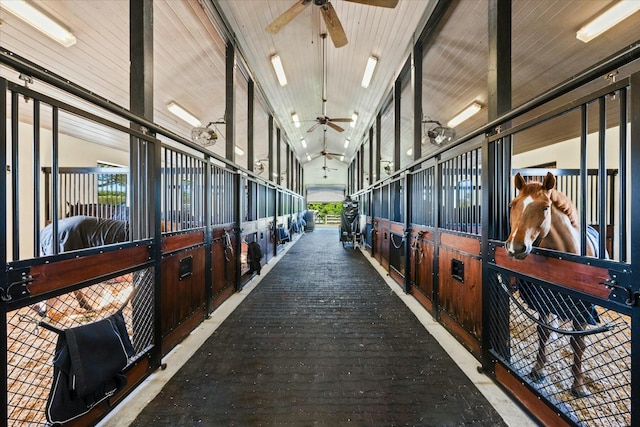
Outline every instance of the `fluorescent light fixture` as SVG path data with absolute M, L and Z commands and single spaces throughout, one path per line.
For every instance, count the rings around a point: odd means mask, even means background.
M 244 156 L 245 152 L 238 146 L 237 145 L 234 147 L 234 151 L 236 155 L 240 156 Z
M 296 128 L 300 128 L 301 125 L 297 113 L 292 113 L 292 119 Z
M 76 37 L 68 30 L 63 26 L 36 8 L 30 3 L 24 0 L 12 0 L 10 1 L 1 1 L 0 5 L 5 9 L 65 47 L 70 47 L 76 43 Z
M 344 144 L 344 148 L 347 148 L 349 146 L 350 142 L 350 140 L 348 139 L 346 139 Z
M 301 144 L 303 148 L 307 148 L 307 144 L 304 138 L 301 138 Z
M 275 54 L 271 56 L 271 61 L 280 85 L 284 87 L 287 83 L 287 81 L 283 66 L 280 58 L 279 55 Z
M 369 85 L 371 81 L 375 68 L 377 64 L 378 58 L 373 55 L 369 57 L 361 84 L 362 88 L 367 88 Z
M 413 154 L 413 148 L 409 148 L 411 149 L 408 149 L 406 153 L 408 156 L 412 156 Z
M 344 161 L 344 155 L 343 153 L 340 157 L 340 160 L 341 162 Z
M 306 155 L 307 161 L 311 161 L 311 158 L 309 154 L 307 153 Z
M 639 10 L 640 10 L 640 1 L 636 0 L 621 0 L 613 6 L 584 26 L 577 31 L 576 38 L 586 43 L 598 36 L 628 17 Z
M 352 128 L 355 127 L 358 117 L 359 116 L 357 112 L 355 112 L 352 114 L 352 118 L 351 125 L 350 125 Z
M 203 125 L 199 119 L 175 102 L 171 101 L 167 106 L 168 110 L 175 115 L 180 118 L 194 127 L 200 127 Z
M 453 118 L 447 122 L 447 126 L 452 128 L 458 125 L 468 119 L 481 110 L 482 106 L 479 102 L 474 102 L 466 108 L 461 112 Z

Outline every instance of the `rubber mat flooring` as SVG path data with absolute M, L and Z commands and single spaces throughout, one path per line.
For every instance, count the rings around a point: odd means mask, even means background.
M 341 247 L 337 229 L 318 228 L 300 238 L 238 307 L 136 418 L 132 426 L 464 426 L 506 426 L 496 411 L 387 285 L 360 251 Z

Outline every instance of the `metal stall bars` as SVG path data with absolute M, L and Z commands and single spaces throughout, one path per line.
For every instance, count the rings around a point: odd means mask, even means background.
M 437 244 L 436 237 L 436 228 L 438 213 L 436 198 L 439 194 L 436 190 L 436 163 L 433 159 L 424 162 L 414 169 L 410 177 L 412 183 L 411 190 L 411 212 L 410 216 L 411 226 L 410 278 L 411 293 L 435 316 L 434 309 L 438 304 L 436 272 L 438 267 L 434 265 Z
M 551 111 L 539 118 L 527 121 L 488 139 L 493 160 L 498 167 L 487 179 L 495 195 L 508 195 L 494 198 L 495 218 L 509 218 L 510 200 L 522 186 L 513 175 L 539 175 L 540 170 L 526 171 L 499 167 L 509 155 L 512 144 L 532 130 L 542 132 L 551 121 L 561 118 L 576 118 L 579 125 L 578 151 L 574 154 L 580 158 L 580 169 L 571 171 L 549 169 L 544 171 L 559 176 L 555 190 L 567 193 L 577 208 L 573 222 L 583 231 L 597 217 L 600 233 L 595 235 L 594 246 L 598 251 L 594 254 L 587 252 L 587 232 L 580 233 L 578 249 L 573 254 L 552 246 L 534 250 L 521 261 L 509 257 L 504 247 L 510 231 L 508 223 L 499 224 L 492 218 L 491 225 L 486 283 L 489 287 L 490 337 L 489 346 L 496 378 L 544 421 L 589 426 L 604 425 L 633 425 L 637 423 L 632 390 L 639 384 L 632 370 L 632 318 L 637 317 L 637 285 L 631 282 L 628 242 L 607 237 L 607 229 L 626 230 L 630 223 L 631 213 L 626 204 L 628 193 L 626 182 L 634 165 L 626 161 L 631 142 L 625 131 L 618 131 L 617 136 L 610 132 L 611 127 L 625 128 L 628 121 L 628 94 L 632 89 L 628 78 Z M 590 131 L 596 135 L 595 159 L 589 159 L 597 168 L 587 168 Z M 551 215 L 573 211 L 554 202 Z M 620 180 L 616 185 L 612 169 L 619 171 Z M 607 157 L 614 147 L 618 155 Z M 558 195 L 551 200 L 562 200 Z M 550 182 L 548 177 L 540 182 Z
M 436 166 L 436 176 L 432 182 L 436 186 L 431 190 L 436 196 L 436 205 L 439 207 L 435 240 L 437 264 L 434 268 L 437 276 L 436 292 L 438 316 L 443 325 L 467 347 L 479 359 L 481 355 L 482 321 L 482 291 L 483 285 L 481 255 L 481 170 L 482 150 L 477 141 L 443 152 Z
M 127 214 L 124 208 L 135 208 L 139 215 L 148 215 L 143 224 L 149 224 L 150 210 L 143 208 L 154 202 L 150 189 L 153 178 L 157 141 L 153 138 L 129 129 L 115 119 L 107 119 L 2 79 L 2 105 L 8 96 L 12 101 L 2 120 L 10 119 L 11 145 L 2 147 L 3 152 L 10 152 L 11 164 L 10 191 L 2 190 L 7 210 L 4 249 L 10 238 L 12 249 L 7 261 L 2 290 L 3 323 L 6 334 L 3 343 L 7 376 L 3 381 L 5 417 L 12 425 L 46 425 L 45 408 L 53 380 L 53 358 L 59 331 L 91 323 L 121 310 L 135 351 L 125 371 L 132 383 L 137 382 L 149 366 L 148 355 L 156 353 L 153 316 L 155 291 L 153 279 L 154 265 L 149 255 L 153 246 L 152 231 Z M 77 168 L 75 179 L 62 179 L 61 160 L 68 149 L 64 134 L 81 123 L 98 132 L 107 132 L 129 152 L 135 151 L 149 168 L 141 171 L 134 177 L 113 183 L 111 174 L 89 168 Z M 102 206 L 112 201 L 97 198 L 90 210 L 82 211 L 83 215 L 67 217 L 63 202 L 70 195 L 100 195 L 100 184 L 110 187 L 110 191 L 128 195 L 119 219 Z M 92 230 L 88 238 L 81 237 L 87 228 Z M 123 395 L 109 398 L 113 403 Z M 42 164 L 47 158 L 51 159 L 49 165 Z M 97 184 L 89 189 L 87 182 Z M 20 221 L 31 218 L 31 224 Z M 47 175 L 51 182 L 45 184 Z M 17 102 L 20 98 L 29 102 Z

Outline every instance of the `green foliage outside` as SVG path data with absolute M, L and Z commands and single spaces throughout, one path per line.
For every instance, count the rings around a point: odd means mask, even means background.
M 342 211 L 342 202 L 330 202 L 328 203 L 308 203 L 307 209 L 317 211 L 316 216 L 316 221 L 323 222 L 326 215 L 341 215 Z

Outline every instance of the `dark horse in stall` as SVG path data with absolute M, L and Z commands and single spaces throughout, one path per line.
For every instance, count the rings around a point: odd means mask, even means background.
M 48 225 L 40 232 L 40 252 L 42 256 L 52 255 L 56 253 L 55 248 L 57 244 L 57 254 L 76 250 L 129 241 L 129 222 L 125 221 L 79 215 L 61 219 L 58 222 L 57 240 L 53 232 L 53 224 Z M 73 292 L 81 308 L 88 310 L 92 309 L 91 305 L 82 292 L 78 290 Z M 47 314 L 46 300 L 33 306 L 34 310 L 43 317 Z
M 529 254 L 534 246 L 576 254 L 580 253 L 581 232 L 576 209 L 572 201 L 564 194 L 555 189 L 556 180 L 554 174 L 548 173 L 542 182 L 526 182 L 519 172 L 514 178 L 515 187 L 519 192 L 510 204 L 510 234 L 506 242 L 505 247 L 509 257 L 522 260 Z M 541 322 L 537 328 L 539 347 L 535 363 L 528 377 L 535 382 L 541 382 L 545 376 L 544 366 L 546 362 L 545 346 L 551 331 L 543 326 L 549 322 L 549 315 L 553 314 L 564 320 L 571 320 L 574 331 L 584 331 L 587 325 L 595 325 L 599 320 L 595 306 L 578 299 L 554 291 L 540 292 L 533 283 L 525 282 L 519 286 L 520 295 L 527 305 L 538 312 Z M 584 335 L 571 333 L 570 343 L 574 354 L 572 370 L 573 377 L 572 394 L 578 397 L 586 396 L 582 367 L 582 358 L 585 348 Z M 598 256 L 597 233 L 591 228 L 592 232 L 587 231 L 587 242 L 586 255 L 591 256 Z

